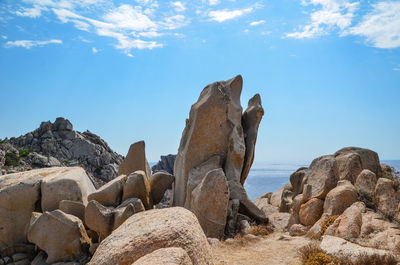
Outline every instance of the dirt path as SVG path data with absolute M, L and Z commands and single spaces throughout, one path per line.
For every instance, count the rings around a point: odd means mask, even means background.
M 299 248 L 310 243 L 309 239 L 302 237 L 292 237 L 287 234 L 281 233 L 274 233 L 265 238 L 247 238 L 232 239 L 213 245 L 212 247 L 216 265 L 259 265 L 263 264 L 272 265 L 302 265 L 298 257 L 297 252 Z

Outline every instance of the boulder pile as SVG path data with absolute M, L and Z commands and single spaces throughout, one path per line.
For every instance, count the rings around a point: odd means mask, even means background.
M 92 183 L 82 167 L 60 167 L 44 168 L 0 176 L 0 258 L 16 262 L 17 257 L 22 259 L 23 264 L 43 264 L 74 261 L 86 262 L 95 251 L 97 246 L 115 230 L 134 214 L 153 209 L 154 204 L 160 203 L 166 190 L 174 180 L 174 176 L 164 172 L 160 172 L 150 175 L 150 168 L 145 157 L 144 142 L 139 142 L 132 145 L 126 158 L 122 163 L 120 170 L 124 174 L 119 176 L 97 190 Z M 44 252 L 35 253 L 36 247 Z
M 204 231 L 208 237 L 214 237 L 218 238 L 236 233 L 240 221 L 253 219 L 259 222 L 264 222 L 268 220 L 264 213 L 249 199 L 243 186 L 253 162 L 258 129 L 261 120 L 264 113 L 258 93 L 249 100 L 247 109 L 243 112 L 240 100 L 243 82 L 241 75 L 229 80 L 212 83 L 203 89 L 198 100 L 191 108 L 189 117 L 186 121 L 186 126 L 183 132 L 177 156 L 175 160 L 174 169 L 175 181 L 173 185 L 173 193 L 171 205 L 184 207 L 195 213 Z
M 315 159 L 308 168 L 300 168 L 290 176 L 290 182 L 278 191 L 262 195 L 255 202 L 269 217 L 272 223 L 283 230 L 289 230 L 290 234 L 294 236 L 305 235 L 312 238 L 317 238 L 326 235 L 339 237 L 367 247 L 376 247 L 377 243 L 381 248 L 393 251 L 400 248 L 400 228 L 398 224 L 400 220 L 400 180 L 395 177 L 391 168 L 385 164 L 381 164 L 377 153 L 367 149 L 352 147 L 340 149 L 335 154 L 320 157 Z
M 73 126 L 69 120 L 62 118 L 57 118 L 55 122 L 42 122 L 38 129 L 16 138 L 14 137 L 0 141 L 0 175 L 24 171 L 37 168 L 67 166 L 80 166 L 84 168 L 87 174 L 93 181 L 96 187 L 100 186 L 114 178 L 118 175 L 118 168 L 123 159 L 123 157 L 113 151 L 103 139 L 89 131 L 81 133 L 77 131 L 73 130 Z

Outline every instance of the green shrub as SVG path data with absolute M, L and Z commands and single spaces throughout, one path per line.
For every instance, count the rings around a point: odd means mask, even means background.
M 10 153 L 6 153 L 5 158 L 5 165 L 8 166 L 18 166 L 19 164 L 19 159 L 18 155 L 14 154 L 16 153 L 8 152 Z
M 27 157 L 31 152 L 31 151 L 24 149 L 25 150 L 20 150 L 19 153 L 19 157 Z
M 360 189 L 357 190 L 358 194 L 358 200 L 364 203 L 368 208 L 375 209 L 375 204 L 373 199 L 370 195 L 369 193 L 364 190 Z

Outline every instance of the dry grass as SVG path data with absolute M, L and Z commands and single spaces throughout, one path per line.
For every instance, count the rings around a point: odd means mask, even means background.
M 266 224 L 268 225 L 259 225 L 251 226 L 249 230 L 248 229 L 248 234 L 252 234 L 252 235 L 264 237 L 270 235 L 273 231 L 273 226 L 270 224 Z
M 354 259 L 350 259 L 350 257 L 343 256 L 337 257 L 333 257 L 327 254 L 315 243 L 310 243 L 310 244 L 299 249 L 299 254 L 302 261 L 304 265 L 397 265 L 397 259 L 392 255 L 380 255 L 376 254 L 370 255 L 364 254 L 360 255 Z

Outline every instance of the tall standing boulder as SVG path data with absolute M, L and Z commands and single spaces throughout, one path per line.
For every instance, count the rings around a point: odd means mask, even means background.
M 127 155 L 121 164 L 118 171 L 118 175 L 128 175 L 136 171 L 141 170 L 145 172 L 147 177 L 148 178 L 149 178 L 151 174 L 151 170 L 146 158 L 145 151 L 145 143 L 144 141 L 140 141 L 131 145 L 130 147 Z
M 264 110 L 261 103 L 261 98 L 258 93 L 249 100 L 247 109 L 244 112 L 242 118 L 242 124 L 245 137 L 245 142 L 246 148 L 244 160 L 244 164 L 242 172 L 240 181 L 242 185 L 243 185 L 248 175 L 254 160 L 255 148 L 257 137 L 259 125 L 264 114 Z
M 249 199 L 243 186 L 244 181 L 254 158 L 254 151 L 258 127 L 263 113 L 260 97 L 257 95 L 249 101 L 249 107 L 243 115 L 240 100 L 243 82 L 241 75 L 229 80 L 212 83 L 204 88 L 198 100 L 192 107 L 184 129 L 174 167 L 175 182 L 173 186 L 173 196 L 171 206 L 182 206 L 197 213 L 198 217 L 206 214 L 204 208 L 200 214 L 199 209 L 195 210 L 191 204 L 195 199 L 193 193 L 198 185 L 204 180 L 209 171 L 221 168 L 229 187 L 230 201 L 237 200 L 240 205 L 238 211 L 253 219 L 267 221 L 265 214 Z

